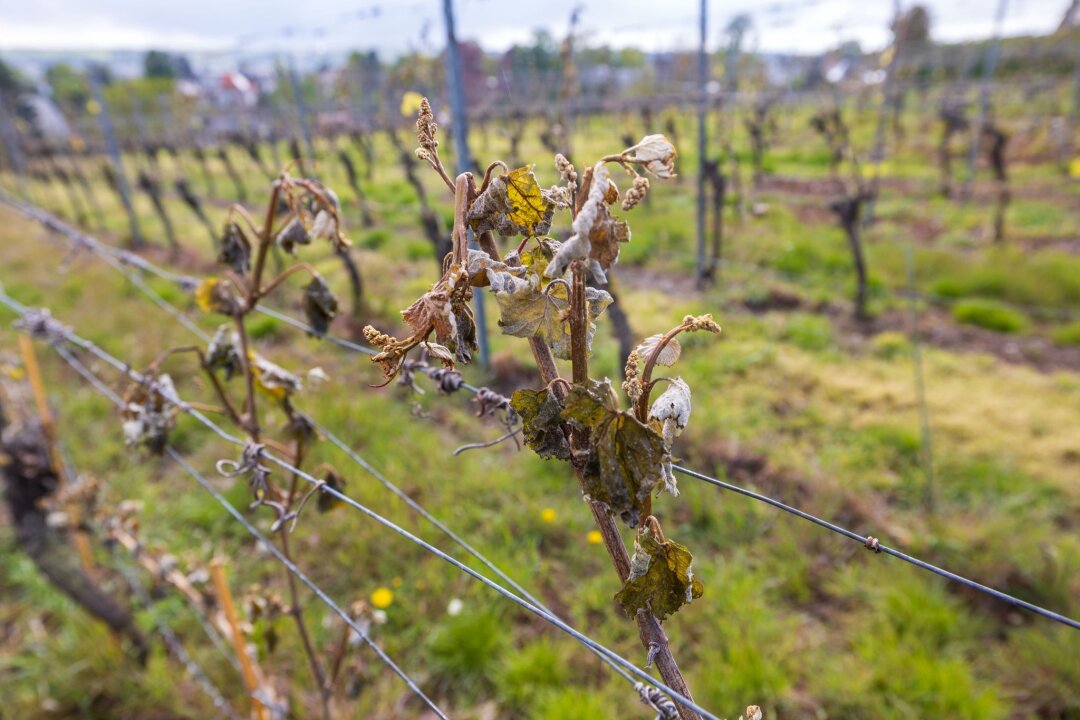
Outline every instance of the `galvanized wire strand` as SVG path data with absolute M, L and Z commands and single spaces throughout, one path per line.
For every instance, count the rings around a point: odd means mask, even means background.
M 208 492 L 260 543 L 291 573 L 304 584 L 325 604 L 344 620 L 347 624 L 380 658 L 425 704 L 443 720 L 447 720 L 447 716 L 392 659 L 367 634 L 334 600 L 305 574 L 230 503 L 194 468 L 173 447 L 167 446 L 166 452 L 182 469 L 190 475 Z M 271 459 L 264 452 L 264 457 Z
M 924 498 L 928 512 L 933 513 L 935 508 L 935 480 L 933 431 L 930 419 L 926 395 L 926 387 L 921 344 L 921 334 L 919 329 L 918 308 L 916 300 L 913 294 L 909 299 L 908 304 L 910 327 L 909 333 L 914 377 L 914 386 L 917 404 L 921 438 L 921 458 L 925 480 L 925 491 Z M 913 240 L 909 237 L 904 246 L 905 265 L 909 288 L 914 292 L 916 269 L 914 259 Z
M 334 445 L 417 513 L 510 585 L 525 598 L 539 607 L 544 607 L 543 603 L 526 590 L 461 537 L 434 516 L 375 468 L 327 428 L 313 419 L 309 418 L 316 429 Z M 133 282 L 137 288 L 206 343 L 211 337 L 195 324 L 181 311 L 162 297 L 134 273 L 130 273 L 108 253 L 100 253 L 100 243 L 86 246 L 88 250 L 97 254 L 101 259 Z M 59 345 L 56 350 L 82 377 L 106 394 L 118 404 L 122 404 L 118 396 L 66 350 Z M 259 304 L 255 309 L 301 330 L 311 333 L 316 332 L 309 324 L 273 309 Z M 325 335 L 324 339 L 348 350 L 371 355 L 377 353 L 374 349 L 335 336 Z M 476 394 L 480 389 L 463 382 L 462 386 Z M 627 674 L 625 679 L 632 680 Z
M 324 426 L 313 419 L 309 418 L 316 429 L 333 444 L 422 517 L 462 548 L 533 604 L 555 615 L 548 607 L 464 539 L 439 520 Z M 134 273 L 129 273 L 108 253 L 96 253 L 101 259 L 133 282 L 137 288 L 188 329 L 207 343 L 211 338 L 196 325 L 181 311 L 166 300 Z M 61 346 L 57 346 L 57 350 L 73 369 L 120 405 L 119 397 Z M 302 321 L 263 305 L 257 305 L 256 310 L 309 333 L 315 333 L 314 328 Z M 321 337 L 345 349 L 370 355 L 377 353 L 374 349 L 328 334 Z M 625 679 L 633 684 L 636 680 L 607 658 L 599 654 L 599 658 Z M 475 394 L 481 392 L 479 388 L 463 381 L 460 386 Z M 92 252 L 100 250 L 99 244 L 85 246 Z M 153 272 L 149 267 L 144 267 L 146 271 Z
M 342 617 L 364 642 L 370 646 L 388 667 L 441 718 L 446 720 L 446 716 L 423 692 L 415 683 L 350 617 L 273 545 L 260 534 L 256 537 L 269 547 L 271 552 L 292 573 L 336 613 Z M 91 342 L 68 331 L 64 333 L 64 339 L 96 356 L 137 382 L 145 382 L 146 378 Z M 229 441 L 243 445 L 243 441 L 228 435 L 205 416 L 189 407 L 178 398 L 166 397 L 168 402 L 191 415 Z M 123 400 L 97 377 L 91 384 L 121 408 L 125 405 Z M 0 286 L 0 303 L 15 310 L 20 304 L 9 297 Z M 95 374 L 81 363 L 71 366 L 88 381 Z M 182 465 L 187 464 L 169 447 L 170 454 Z M 63 346 L 55 342 L 50 345 L 59 351 Z M 311 479 L 318 485 L 318 480 Z
M 939 567 L 879 543 L 875 538 L 867 538 L 827 521 L 768 497 L 680 466 L 673 466 L 676 471 L 722 488 L 727 489 L 771 505 L 833 531 L 872 549 L 895 557 L 915 566 L 1005 602 L 1076 629 L 1080 629 L 1080 622 L 994 589 L 978 583 Z M 347 349 L 372 355 L 373 350 L 362 345 L 328 335 L 327 339 Z M 311 330 L 307 324 L 271 309 L 267 314 L 278 318 L 300 329 Z M 453 564 L 459 565 L 461 569 L 487 585 L 491 581 L 475 573 L 435 548 L 429 548 Z M 319 484 L 319 489 L 334 495 L 341 495 L 331 488 L 327 488 L 309 475 L 299 470 L 298 476 L 303 477 L 309 482 Z M 347 454 L 351 453 L 342 442 L 320 427 L 330 440 Z M 366 513 L 372 512 L 342 495 L 338 498 Z M 536 604 L 523 604 L 527 609 L 543 617 L 542 608 Z M 290 471 L 297 471 L 281 461 L 267 454 L 270 460 Z M 26 308 L 16 301 L 12 303 L 6 302 L 8 306 L 20 312 Z M 114 362 L 109 363 L 125 372 L 130 371 L 113 358 Z M 478 392 L 479 388 L 463 383 L 462 386 L 474 393 Z M 415 537 L 391 523 L 391 527 L 411 538 Z M 503 577 L 506 581 L 520 591 L 520 587 L 510 579 Z M 243 443 L 235 438 L 228 438 L 232 443 Z M 92 352 L 95 345 L 90 347 L 80 346 Z M 202 415 L 195 411 L 188 409 L 191 414 Z M 658 683 L 659 686 L 670 692 L 669 688 Z M 908 291 L 907 295 L 911 297 L 917 294 Z M 501 587 L 500 593 L 509 593 Z M 677 699 L 684 701 L 681 697 L 676 694 Z M 212 424 L 208 419 L 202 418 L 208 423 Z M 691 704 L 686 703 L 691 707 L 699 708 Z M 456 538 L 448 534 L 453 539 L 458 542 Z M 466 545 L 461 546 L 467 550 Z M 498 571 L 492 568 L 496 572 L 502 576 Z M 260 308 L 265 312 L 267 309 Z M 418 541 L 424 545 L 423 541 Z
M 114 268 L 124 276 L 143 293 L 164 311 L 171 316 L 187 329 L 205 342 L 209 342 L 211 337 L 196 324 L 184 313 L 166 300 L 152 287 L 148 284 L 135 272 L 128 272 L 119 261 L 107 254 L 99 254 L 100 259 Z
M 62 345 L 57 344 L 52 347 L 62 359 L 85 380 L 119 407 L 123 407 L 125 404 L 122 398 Z M 193 612 L 212 642 L 235 669 L 240 670 L 239 663 L 233 654 L 227 650 L 220 635 L 205 616 L 200 609 L 188 602 Z
M 308 324 L 272 308 L 259 304 L 254 309 L 261 313 L 284 322 L 295 328 L 300 329 L 345 349 L 369 355 L 375 355 L 378 351 L 367 346 L 329 334 L 321 334 Z
M 428 511 L 335 435 L 315 420 L 311 420 L 313 426 L 335 446 L 387 488 L 391 492 L 451 540 L 476 559 L 531 603 L 555 615 L 546 605 L 523 587 L 465 540 Z M 629 682 L 636 683 L 635 679 L 606 657 L 598 653 L 598 657 Z
M 269 452 L 263 451 L 262 458 L 303 479 L 320 491 L 328 494 L 362 513 L 379 524 L 393 531 L 472 577 L 486 586 L 571 636 L 586 647 L 620 665 L 631 674 L 669 694 L 672 699 L 712 720 L 719 720 L 714 715 L 642 670 L 626 659 L 573 628 L 549 612 L 517 595 L 400 526 L 350 497 Z M 230 435 L 194 408 L 184 408 L 187 412 L 228 442 L 241 446 L 247 445 L 244 441 Z
M 1025 601 L 1003 592 L 981 584 L 880 543 L 877 539 L 871 536 L 863 536 L 843 527 L 822 519 L 777 500 L 761 494 L 678 465 L 673 465 L 673 470 L 682 474 L 767 504 L 825 528 L 856 542 L 874 551 L 892 556 L 921 569 L 925 570 L 1002 601 L 1075 629 L 1080 629 L 1080 622 L 1060 614 Z
M 458 545 L 520 594 L 538 607 L 552 612 L 547 606 L 514 580 L 458 534 L 449 528 L 369 463 L 326 427 L 313 419 L 309 418 L 313 426 L 334 445 L 417 513 Z M 107 254 L 98 256 L 123 274 L 162 309 L 207 343 L 211 338 L 198 325 L 194 325 L 186 315 L 161 296 L 134 273 L 127 272 Z M 314 333 L 314 328 L 290 316 L 259 304 L 255 309 L 299 329 Z M 116 399 L 115 394 L 92 373 L 87 373 L 85 367 L 76 367 L 77 359 L 58 346 L 57 351 L 63 351 L 69 364 L 78 371 L 81 376 Z M 325 339 L 347 350 L 373 355 L 377 352 L 358 343 L 326 334 Z M 631 684 L 637 681 L 602 655 L 597 656 Z M 462 381 L 461 386 L 474 394 L 480 392 L 480 388 Z
M 73 370 L 121 409 L 125 404 L 122 398 L 62 345 L 57 344 L 52 347 L 57 353 Z M 221 635 L 213 626 L 201 610 L 180 594 L 185 600 L 191 609 L 216 648 L 221 652 L 236 670 L 240 671 L 240 665 L 233 653 L 228 650 Z
M 891 555 L 923 569 L 947 578 L 1011 604 L 1076 629 L 1080 629 L 1080 622 L 963 577 L 878 543 L 875 539 L 874 550 Z M 857 541 L 868 546 L 868 538 L 776 500 L 752 491 L 680 466 L 676 465 L 672 468 L 683 474 L 766 503 Z M 88 341 L 68 331 L 66 339 L 92 353 L 119 370 L 129 375 L 138 381 L 142 381 L 142 376 L 134 372 L 118 360 Z M 197 417 L 201 417 L 204 423 L 214 427 L 224 437 L 235 444 L 244 444 L 238 439 L 227 435 L 211 421 L 200 413 L 181 404 L 180 408 Z M 6 295 L 0 285 L 0 302 L 24 315 L 30 309 Z M 311 482 L 320 482 L 302 471 L 296 470 L 297 474 Z M 337 491 L 327 487 L 319 487 L 324 491 L 338 495 Z M 283 461 L 273 458 L 280 465 Z M 356 502 L 347 500 L 348 505 Z
M 573 628 L 546 610 L 524 599 L 383 516 L 304 471 L 264 450 L 261 454 L 262 458 L 303 479 L 321 492 L 329 494 L 448 563 L 508 599 L 566 633 L 585 646 L 622 667 L 627 673 L 666 692 L 674 700 L 696 711 L 709 720 L 719 720 L 716 716 L 653 677 L 623 657 Z M 147 382 L 145 377 L 91 342 L 64 328 L 62 332 L 62 339 L 90 352 L 137 382 Z M 199 411 L 191 407 L 178 397 L 162 394 L 165 400 L 192 417 L 227 442 L 243 447 L 248 444 L 242 439 L 231 435 Z M 348 616 L 328 596 L 260 534 L 260 538 L 293 574 L 304 583 L 343 618 Z M 0 287 L 0 303 L 12 308 L 22 307 L 24 316 L 29 309 L 14 301 Z M 366 635 L 361 635 L 392 668 L 397 668 Z M 190 466 L 170 447 L 166 451 L 187 470 Z M 251 526 L 233 507 L 230 512 L 247 526 Z M 360 634 L 359 627 L 349 619 L 350 626 Z
M 189 290 L 200 282 L 197 278 L 174 273 L 134 254 L 95 239 L 70 226 L 41 208 L 23 203 L 0 193 L 0 201 L 91 251 L 112 256 L 122 263 L 175 283 Z M 708 266 L 741 269 L 753 274 L 771 276 L 806 287 L 814 280 L 806 276 L 789 273 L 772 267 L 727 259 L 717 258 L 709 261 Z M 1068 319 L 1078 316 L 1077 308 L 1046 305 L 1037 305 L 994 299 L 997 304 L 1036 316 L 1053 319 Z M 952 305 L 967 299 L 928 292 L 920 292 L 911 287 L 898 287 L 884 286 L 880 289 L 892 297 L 909 300 L 913 298 L 940 305 Z M 317 334 L 309 324 L 261 304 L 255 310 L 313 334 Z M 322 338 L 345 349 L 372 355 L 379 351 L 367 346 L 326 333 Z M 695 259 L 692 253 L 667 250 L 653 255 L 657 257 L 672 259 Z
M 124 264 L 149 272 L 167 280 L 189 287 L 198 281 L 191 277 L 175 273 L 154 264 L 134 253 L 102 242 L 68 224 L 43 208 L 20 201 L 0 191 L 0 202 L 38 222 L 53 232 L 63 235 L 77 247 L 82 247 L 97 253 L 109 255 Z
M 217 688 L 209 679 L 205 672 L 191 657 L 182 643 L 169 624 L 159 618 L 153 606 L 153 602 L 135 572 L 124 563 L 119 561 L 119 555 L 114 551 L 114 557 L 117 561 L 116 566 L 131 589 L 133 594 L 139 603 L 151 616 L 170 654 L 172 654 L 221 713 L 232 720 L 240 720 L 240 716 Z

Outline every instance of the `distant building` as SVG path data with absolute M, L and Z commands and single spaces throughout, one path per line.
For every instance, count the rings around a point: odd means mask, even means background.
M 251 78 L 240 72 L 234 71 L 222 74 L 215 83 L 211 99 L 217 104 L 223 106 L 235 106 L 249 108 L 256 106 L 258 102 L 260 93 L 257 85 Z

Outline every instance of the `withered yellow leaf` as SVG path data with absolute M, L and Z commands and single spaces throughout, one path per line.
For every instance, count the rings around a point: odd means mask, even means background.
M 554 203 L 543 194 L 530 167 L 523 167 L 492 179 L 488 186 L 469 208 L 466 218 L 475 232 L 495 231 L 504 236 L 522 235 L 530 237 L 546 233 L 550 227 L 555 207 Z
M 531 236 L 537 234 L 539 227 L 546 222 L 550 226 L 550 212 L 552 205 L 543 195 L 531 168 L 526 166 L 511 171 L 506 177 L 507 197 L 512 208 L 509 218 L 515 225 L 525 230 L 525 234 Z

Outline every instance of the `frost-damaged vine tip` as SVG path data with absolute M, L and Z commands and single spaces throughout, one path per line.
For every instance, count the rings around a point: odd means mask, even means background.
M 671 367 L 680 357 L 679 333 L 699 331 L 720 332 L 711 316 L 689 317 L 670 331 L 647 338 L 627 357 L 624 389 L 632 409 L 624 412 L 612 383 L 589 378 L 587 368 L 597 319 L 614 300 L 602 287 L 631 233 L 628 223 L 611 212 L 616 203 L 627 212 L 642 202 L 651 187 L 645 172 L 662 179 L 674 177 L 676 150 L 664 135 L 652 135 L 617 154 L 605 156 L 581 173 L 561 154 L 554 159 L 562 183 L 542 188 L 530 166 L 511 170 L 499 160 L 489 164 L 479 187 L 469 172 L 451 181 L 438 154 L 437 130 L 429 104 L 423 100 L 417 122 L 418 156 L 432 167 L 456 195 L 452 250 L 443 261 L 443 274 L 431 289 L 401 313 L 410 333 L 402 340 L 367 326 L 364 336 L 381 351 L 371 359 L 382 367 L 387 383 L 404 368 L 407 354 L 416 347 L 449 367 L 469 362 L 476 347 L 476 327 L 469 303 L 477 289 L 487 288 L 494 295 L 500 311 L 499 324 L 505 334 L 528 339 L 535 352 L 572 362 L 573 383 L 554 376 L 540 390 L 517 390 L 510 403 L 523 420 L 525 441 L 541 458 L 566 460 L 578 471 L 586 498 L 638 531 L 629 574 L 616 597 L 630 618 L 643 609 L 662 620 L 704 592 L 691 569 L 692 557 L 686 547 L 666 538 L 652 510 L 653 496 L 662 491 L 679 494 L 671 468 L 672 443 L 687 425 L 691 410 L 691 388 L 680 378 L 651 378 L 656 365 Z M 561 243 L 549 234 L 558 213 L 570 212 L 570 233 Z M 610 171 L 612 165 L 627 172 L 631 187 L 621 193 Z M 494 237 L 521 238 L 503 258 Z M 668 383 L 663 393 L 650 405 L 651 393 L 659 382 Z M 479 249 L 468 247 L 468 231 L 474 232 Z

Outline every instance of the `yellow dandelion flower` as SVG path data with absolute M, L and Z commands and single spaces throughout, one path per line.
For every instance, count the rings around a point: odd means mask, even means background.
M 592 545 L 597 545 L 601 544 L 603 539 L 601 533 L 597 530 L 593 530 L 588 532 L 587 537 L 587 542 Z
M 862 176 L 867 180 L 872 180 L 876 177 L 888 177 L 891 173 L 891 167 L 889 163 L 882 161 L 876 168 L 872 162 L 862 166 L 861 167 Z
M 1080 157 L 1072 160 L 1069 164 L 1069 176 L 1075 178 L 1080 177 Z
M 384 609 L 388 607 L 393 603 L 394 597 L 393 591 L 385 587 L 380 587 L 373 591 L 370 597 L 370 602 L 375 608 Z
M 540 515 L 541 520 L 546 523 L 554 523 L 557 517 L 556 511 L 552 508 L 545 508 L 541 510 Z

